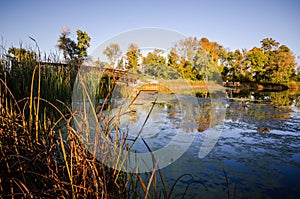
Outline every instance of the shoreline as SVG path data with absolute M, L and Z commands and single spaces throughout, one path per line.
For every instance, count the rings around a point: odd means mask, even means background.
M 241 83 L 240 87 L 237 87 L 241 90 L 243 90 L 247 91 L 247 90 L 251 91 L 268 92 L 278 92 L 285 91 L 289 89 L 289 86 L 283 84 L 275 83 L 265 83 L 247 82 L 241 82 Z
M 216 90 L 223 88 L 228 89 L 238 89 L 242 91 L 249 91 L 268 92 L 280 92 L 290 90 L 300 90 L 300 82 L 281 83 L 271 83 L 249 82 L 238 82 L 239 86 L 230 86 L 232 87 L 223 86 L 214 82 L 187 81 L 175 80 L 161 80 L 160 82 L 166 86 L 167 87 L 172 87 L 176 92 L 189 91 L 187 90 L 192 89 L 195 91 L 208 91 L 209 89 Z

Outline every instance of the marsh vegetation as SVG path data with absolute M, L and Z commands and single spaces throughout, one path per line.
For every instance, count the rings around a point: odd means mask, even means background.
M 61 198 L 159 198 L 211 196 L 216 197 L 239 193 L 241 197 L 254 196 L 277 196 L 270 192 L 275 189 L 283 188 L 292 196 L 298 194 L 296 187 L 299 182 L 294 176 L 299 175 L 299 113 L 300 99 L 298 91 L 299 85 L 299 71 L 297 71 L 294 56 L 288 48 L 271 39 L 262 39 L 260 48 L 256 47 L 248 51 L 227 51 L 219 44 L 206 39 L 188 38 L 177 43 L 167 56 L 157 49 L 143 57 L 137 45 L 131 44 L 125 54 L 126 60 L 118 59 L 122 54 L 117 44 L 111 45 L 104 52 L 110 62 L 95 61 L 92 68 L 83 63 L 89 63 L 87 52 L 90 38 L 84 31 L 77 31 L 77 41 L 71 40 L 68 31 L 62 33 L 58 41 L 58 47 L 63 53 L 64 62 L 59 62 L 55 55 L 42 56 L 37 47 L 32 50 L 12 47 L 7 50 L 2 47 L 0 65 L 0 197 L 23 198 Z M 118 156 L 115 151 L 109 151 L 107 146 L 112 144 L 128 151 L 132 150 L 142 153 L 161 148 L 171 141 L 179 129 L 186 135 L 195 134 L 195 140 L 183 157 L 168 167 L 143 174 L 127 172 L 117 168 L 123 164 L 119 159 L 115 166 L 109 167 L 102 161 Z M 281 92 L 276 92 L 243 87 L 226 89 L 229 99 L 224 118 L 219 117 L 220 104 L 212 102 L 211 96 L 221 88 L 222 81 L 239 81 L 245 85 L 250 82 L 256 85 L 270 83 L 284 84 L 291 89 Z M 215 148 L 208 157 L 199 161 L 198 152 L 204 136 L 214 128 L 219 129 L 223 134 Z M 108 141 L 102 140 L 100 158 L 98 152 L 90 149 L 88 144 L 96 143 L 97 139 L 90 139 L 92 134 L 105 135 Z M 130 112 L 122 115 L 116 109 L 124 99 L 130 101 Z M 118 69 L 129 77 L 120 81 L 107 69 Z M 282 181 L 271 181 L 276 173 L 281 172 Z M 267 128 L 270 132 L 263 134 L 259 133 L 259 128 Z M 238 186 L 232 190 L 232 184 L 228 183 L 228 179 Z M 153 92 L 137 92 L 134 87 L 142 91 L 149 90 Z M 182 129 L 176 128 L 182 124 L 188 124 Z M 197 101 L 197 107 L 190 102 Z M 295 183 L 284 183 L 291 180 Z M 272 164 L 272 158 L 277 160 Z M 139 82 L 134 79 L 140 77 Z M 109 113 L 116 113 L 109 117 Z

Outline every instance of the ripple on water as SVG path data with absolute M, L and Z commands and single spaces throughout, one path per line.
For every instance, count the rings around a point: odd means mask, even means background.
M 226 198 L 227 194 L 226 181 L 224 176 L 223 169 L 225 170 L 229 179 L 231 190 L 236 183 L 237 187 L 237 198 L 283 198 L 300 194 L 300 112 L 294 112 L 290 109 L 261 104 L 249 104 L 247 108 L 241 107 L 238 103 L 234 103 L 228 108 L 221 135 L 213 149 L 206 157 L 199 159 L 198 154 L 206 132 L 198 133 L 191 147 L 175 162 L 162 170 L 167 185 L 170 189 L 178 177 L 184 174 L 191 174 L 193 178 L 187 176 L 181 179 L 175 189 L 173 197 L 178 196 L 183 193 L 187 185 L 190 185 L 186 198 Z M 155 150 L 165 146 L 171 141 L 180 129 L 178 127 L 182 121 L 182 112 L 172 106 L 167 109 L 162 108 L 160 115 L 164 117 L 162 120 L 153 120 L 158 128 L 158 133 L 146 139 L 151 149 Z M 270 133 L 258 133 L 257 129 L 262 127 L 270 129 Z M 141 150 L 140 146 L 144 147 L 145 152 L 147 152 L 143 142 L 139 141 L 136 147 Z M 202 187 L 201 183 L 205 184 L 208 190 Z M 154 129 L 151 125 L 149 129 Z

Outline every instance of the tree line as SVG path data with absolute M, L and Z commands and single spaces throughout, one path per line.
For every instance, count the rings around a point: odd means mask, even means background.
M 191 80 L 199 81 L 206 80 L 214 80 L 216 76 L 221 75 L 224 81 L 259 82 L 284 83 L 294 80 L 300 81 L 297 69 L 297 64 L 293 52 L 285 45 L 280 45 L 280 43 L 271 38 L 265 38 L 260 41 L 261 47 L 254 47 L 249 50 L 244 49 L 231 51 L 226 49 L 221 45 L 216 42 L 212 42 L 205 38 L 198 39 L 195 37 L 190 37 L 177 42 L 166 56 L 163 50 L 156 49 L 143 56 L 137 45 L 131 44 L 123 57 L 118 59 L 122 53 L 118 44 L 110 44 L 103 52 L 109 61 L 108 66 L 123 69 L 134 69 L 135 71 L 160 78 L 171 79 L 178 78 L 178 76 Z
M 206 38 L 189 37 L 184 40 L 178 41 L 168 53 L 159 49 L 155 49 L 144 56 L 136 44 L 130 44 L 124 55 L 120 47 L 117 43 L 112 43 L 104 49 L 103 53 L 107 58 L 108 62 L 104 63 L 100 61 L 96 61 L 96 65 L 121 69 L 134 70 L 135 72 L 159 78 L 170 79 L 184 78 L 190 80 L 198 81 L 209 80 L 215 80 L 217 76 L 222 76 L 223 81 L 258 82 L 286 83 L 292 80 L 299 81 L 300 77 L 299 71 L 297 71 L 297 64 L 294 53 L 285 45 L 282 45 L 277 41 L 271 38 L 265 38 L 260 41 L 260 46 L 249 50 L 245 49 L 229 50 L 225 48 L 219 43 L 210 41 Z M 90 45 L 91 39 L 87 33 L 77 29 L 77 41 L 70 39 L 70 30 L 63 30 L 58 40 L 57 47 L 63 54 L 63 58 L 67 63 L 76 64 L 81 64 L 89 58 L 87 51 Z M 19 63 L 26 59 L 36 60 L 37 56 L 35 52 L 21 48 L 12 47 L 8 51 L 7 56 Z

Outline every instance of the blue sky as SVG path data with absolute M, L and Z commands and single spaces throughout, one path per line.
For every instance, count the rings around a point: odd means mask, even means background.
M 81 29 L 87 32 L 92 39 L 91 42 L 90 52 L 103 42 L 118 34 L 129 30 L 146 27 L 156 27 L 169 29 L 177 31 L 187 36 L 206 37 L 211 41 L 215 41 L 232 50 L 244 48 L 249 49 L 255 46 L 260 46 L 260 40 L 267 37 L 271 37 L 277 41 L 288 46 L 297 56 L 300 55 L 300 3 L 296 0 L 254 0 L 248 1 L 236 0 L 219 1 L 213 0 L 169 0 L 162 1 L 154 0 L 149 1 L 137 0 L 118 1 L 114 0 L 100 1 L 79 1 L 75 0 L 71 1 L 55 0 L 48 1 L 38 0 L 12 0 L 1 2 L 0 16 L 1 24 L 0 36 L 2 36 L 5 42 L 7 47 L 13 46 L 18 46 L 19 42 L 28 43 L 33 43 L 28 37 L 28 34 L 36 39 L 42 51 L 55 51 L 55 47 L 62 27 L 69 26 L 73 32 L 75 39 L 75 30 Z

